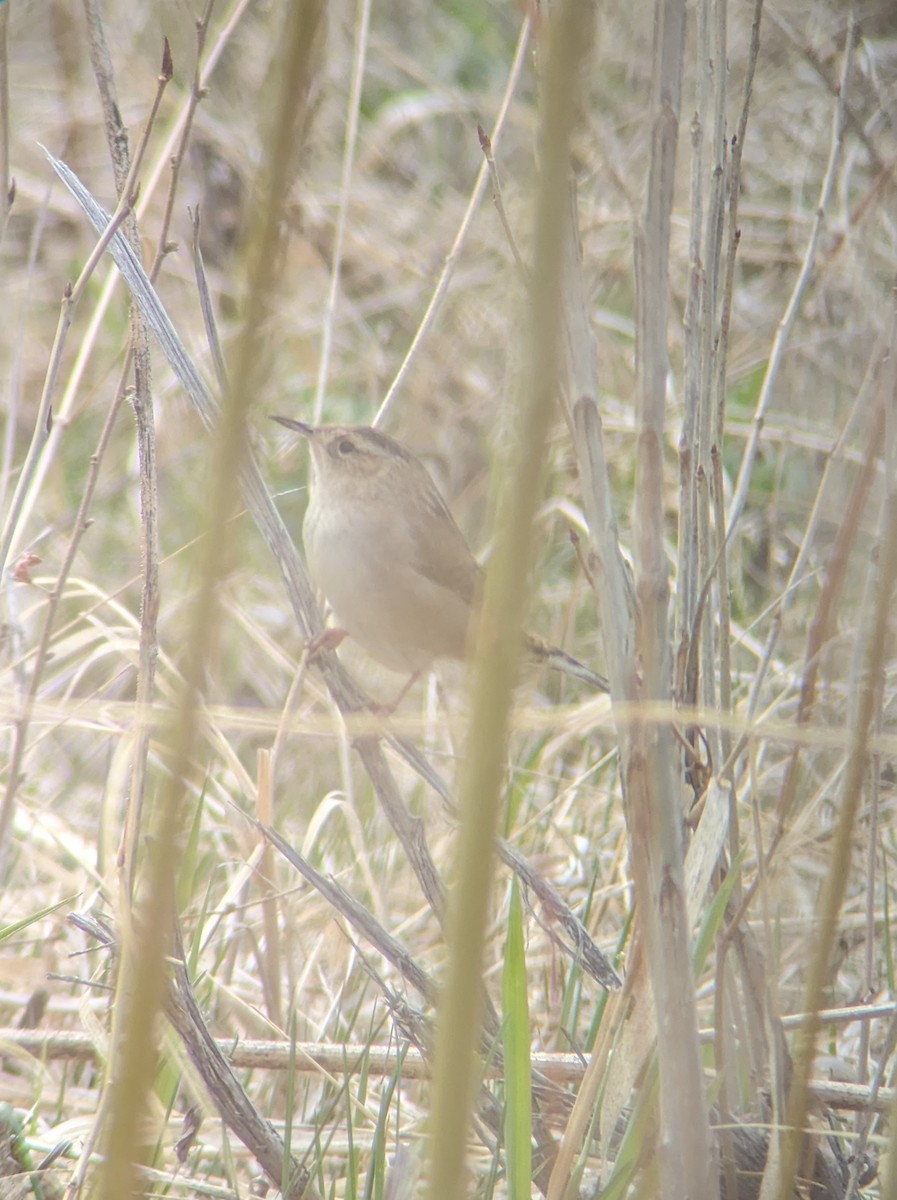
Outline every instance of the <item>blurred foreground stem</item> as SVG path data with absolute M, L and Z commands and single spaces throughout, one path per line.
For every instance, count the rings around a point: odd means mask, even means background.
M 459 833 L 457 879 L 451 894 L 447 927 L 450 959 L 438 1026 L 431 1133 L 430 1195 L 438 1200 L 455 1200 L 463 1194 L 464 1154 L 475 1084 L 476 1050 L 480 1036 L 484 934 L 491 888 L 497 817 L 503 785 L 511 698 L 516 679 L 532 549 L 532 527 L 541 491 L 542 463 L 553 401 L 558 389 L 558 348 L 562 247 L 568 211 L 569 140 L 576 112 L 576 86 L 585 51 L 590 42 L 590 7 L 574 1 L 559 6 L 549 29 L 539 146 L 540 179 L 536 200 L 534 259 L 517 427 L 518 437 L 500 496 L 495 557 L 487 578 L 476 653 L 471 718 L 462 788 L 462 820 Z
M 318 2 L 292 6 L 285 19 L 280 89 L 271 129 L 256 239 L 250 254 L 244 322 L 235 352 L 230 384 L 224 396 L 211 459 L 204 537 L 199 540 L 198 586 L 182 666 L 183 685 L 166 737 L 165 754 L 167 770 L 154 814 L 145 872 L 130 927 L 123 930 L 113 1053 L 110 1060 L 110 1120 L 100 1190 L 102 1200 L 121 1200 L 139 1193 L 137 1164 L 142 1158 L 142 1122 L 156 1069 L 155 1024 L 161 1006 L 168 974 L 166 966 L 175 919 L 174 895 L 182 821 L 192 793 L 190 779 L 195 753 L 204 678 L 218 642 L 220 581 L 234 551 L 234 538 L 229 528 L 239 496 L 233 481 L 238 477 L 247 449 L 246 421 L 251 401 L 258 394 L 260 359 L 257 337 L 271 298 L 279 242 L 280 218 L 305 124 L 307 90 L 313 71 L 312 52 L 323 8 Z

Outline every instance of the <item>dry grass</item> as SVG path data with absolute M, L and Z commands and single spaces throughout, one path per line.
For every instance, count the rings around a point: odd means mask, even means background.
M 896 246 L 892 168 L 897 152 L 897 24 L 885 4 L 863 11 L 831 192 L 809 279 L 786 335 L 745 498 L 726 549 L 732 633 L 726 634 L 715 589 L 697 697 L 716 773 L 742 733 L 726 862 L 742 857 L 728 916 L 713 907 L 723 870 L 701 904 L 713 950 L 696 966 L 699 1025 L 720 1035 L 712 1048 L 730 1113 L 759 1121 L 775 1063 L 752 1058 L 743 963 L 722 962 L 723 928 L 736 912 L 763 954 L 761 1010 L 800 1013 L 840 816 L 855 799 L 837 934 L 827 953 L 822 1002 L 833 1008 L 893 996 L 893 628 L 880 646 L 871 743 L 852 776 L 862 718 L 862 673 L 894 486 L 893 373 Z M 247 511 L 234 507 L 216 556 L 216 640 L 201 667 L 202 706 L 178 795 L 176 904 L 197 999 L 214 1037 L 346 1044 L 344 1065 L 237 1069 L 251 1103 L 289 1137 L 319 1194 L 379 1195 L 398 1147 L 425 1166 L 429 1082 L 373 1065 L 372 1050 L 403 1044 L 407 1023 L 429 1003 L 243 817 L 270 821 L 322 876 L 335 880 L 439 982 L 447 963 L 444 937 L 319 671 L 310 668 L 287 706 L 304 642 L 275 564 Z M 35 679 L 37 650 L 129 342 L 128 294 L 106 257 L 78 300 L 52 399 L 54 425 L 16 525 L 4 590 L 3 710 L 7 765 L 21 746 L 20 779 L 4 774 L 3 947 L 0 953 L 0 1025 L 14 1026 L 36 990 L 48 993 L 39 1028 L 87 1032 L 94 1058 L 43 1058 L 3 1045 L 0 1096 L 25 1116 L 32 1159 L 65 1142 L 43 1185 L 50 1196 L 101 1149 L 103 1062 L 119 1063 L 110 1031 L 116 955 L 65 920 L 72 911 L 106 913 L 118 937 L 131 919 L 119 850 L 141 730 L 135 716 L 141 655 L 141 476 L 130 403 L 122 403 L 101 458 L 90 510 Z M 307 457 L 266 419 L 271 412 L 313 416 L 341 198 L 342 159 L 358 18 L 352 5 L 327 5 L 327 33 L 315 42 L 310 97 L 262 311 L 246 314 L 274 113 L 283 15 L 275 5 L 214 10 L 204 53 L 218 55 L 185 152 L 158 292 L 202 375 L 215 379 L 195 287 L 188 205 L 201 205 L 203 256 L 226 358 L 233 372 L 249 314 L 254 345 L 246 392 L 249 434 L 282 514 L 299 541 Z M 517 6 L 406 1 L 372 11 L 323 406 L 324 420 L 372 421 L 418 328 L 483 163 L 475 125 L 493 128 L 521 28 Z M 17 190 L 0 247 L 4 522 L 31 441 L 65 285 L 78 276 L 96 238 L 37 143 L 67 163 L 108 210 L 116 198 L 81 6 L 9 4 L 9 159 Z M 731 506 L 775 338 L 806 255 L 829 157 L 847 24 L 840 5 L 804 1 L 765 15 L 742 165 L 722 458 L 726 504 Z M 623 547 L 632 546 L 636 470 L 634 225 L 642 213 L 648 159 L 652 29 L 647 11 L 615 2 L 600 5 L 574 146 L 584 281 L 597 348 L 604 443 Z M 557 678 L 527 674 L 516 696 L 503 833 L 557 889 L 596 941 L 649 994 L 627 934 L 633 897 L 617 735 L 609 703 Z M 491 476 L 513 439 L 525 292 L 488 194 L 476 211 L 444 302 L 390 406 L 387 428 L 424 457 L 476 549 L 490 552 Z M 153 344 L 160 592 L 153 722 L 147 752 L 147 830 L 171 789 L 172 729 L 196 637 L 196 606 L 216 449 Z M 109 1 L 103 16 L 132 149 L 152 103 L 165 33 L 175 59 L 141 172 L 138 225 L 147 264 L 156 250 L 179 120 L 188 106 L 196 47 L 189 9 Z M 143 1131 L 150 1194 L 243 1195 L 259 1166 L 227 1128 L 178 1038 L 160 1018 L 161 1056 Z M 546 499 L 538 515 L 531 627 L 602 670 L 606 659 L 594 596 L 569 538 L 571 527 L 588 543 L 575 452 L 559 407 L 548 439 Z M 678 444 L 686 399 L 691 150 L 696 29 L 689 26 L 672 232 L 663 500 L 676 615 L 682 600 Z M 548 936 L 555 928 L 538 905 L 524 913 L 529 1030 L 533 1051 L 587 1053 L 609 1030 L 600 988 Z M 507 214 L 525 260 L 530 261 L 538 80 L 528 57 L 495 150 Z M 455 793 L 467 702 L 461 672 L 445 672 L 445 695 L 421 683 L 392 720 Z M 420 819 L 442 879 L 453 880 L 456 827 L 440 796 L 387 747 L 401 798 Z M 824 1048 L 859 1083 L 890 1067 L 889 1022 L 829 1023 Z M 483 975 L 500 1012 L 511 875 L 498 867 Z M 750 11 L 729 5 L 728 135 L 737 127 L 749 44 Z M 507 1192 L 503 1153 L 482 1125 L 471 1138 L 469 1190 Z M 378 699 L 393 695 L 397 682 L 348 645 L 341 658 Z M 639 1126 L 643 1192 L 657 1187 L 650 1115 Z M 191 1104 L 206 1118 L 180 1165 L 173 1148 Z M 731 647 L 731 712 L 718 705 L 720 639 Z M 608 1179 L 603 1128 L 578 1166 Z M 553 1137 L 570 1132 L 567 1102 L 543 1118 Z M 820 611 L 831 601 L 819 655 L 806 662 Z M 698 558 L 698 588 L 715 562 L 712 531 Z M 153 840 L 140 836 L 137 875 L 145 886 Z M 864 1118 L 838 1116 L 847 1154 Z M 415 1191 L 414 1171 L 400 1155 L 393 1185 Z M 390 1014 L 386 989 L 401 994 L 414 1013 Z M 819 668 L 814 704 L 806 708 L 809 667 Z M 839 539 L 864 484 L 850 537 Z M 269 785 L 264 755 L 278 739 Z M 103 1185 L 87 1169 L 84 1196 Z

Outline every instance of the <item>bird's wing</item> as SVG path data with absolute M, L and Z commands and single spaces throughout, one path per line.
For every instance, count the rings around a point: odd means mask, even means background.
M 467 605 L 473 604 L 476 594 L 480 569 L 450 511 L 435 489 L 427 489 L 427 504 L 419 511 L 415 527 L 415 567 L 423 576 L 452 593 Z

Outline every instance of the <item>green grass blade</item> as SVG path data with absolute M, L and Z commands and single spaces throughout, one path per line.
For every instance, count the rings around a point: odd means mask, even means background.
M 503 1030 L 505 1073 L 505 1135 L 508 1181 L 508 1194 L 511 1200 L 529 1200 L 531 1193 L 531 1119 L 532 1115 L 529 1019 L 522 905 L 516 880 L 512 886 L 503 974 L 503 1001 L 504 1015 Z

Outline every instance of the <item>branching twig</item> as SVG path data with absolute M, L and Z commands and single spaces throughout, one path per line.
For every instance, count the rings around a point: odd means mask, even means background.
M 495 162 L 492 142 L 482 125 L 478 124 L 477 129 L 480 146 L 486 161 L 492 186 L 492 199 L 507 240 L 522 280 L 528 289 L 531 283 L 530 272 L 520 253 L 505 210 L 497 166 Z

